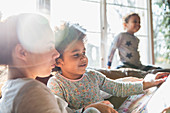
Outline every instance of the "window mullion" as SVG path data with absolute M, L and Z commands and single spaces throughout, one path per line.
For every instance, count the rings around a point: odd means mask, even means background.
M 107 52 L 107 45 L 106 47 L 107 43 L 107 23 L 106 8 L 106 0 L 101 0 L 100 7 L 100 13 L 101 21 L 100 19 L 101 25 L 101 50 L 100 48 L 101 52 L 101 67 L 104 68 L 106 67 L 107 57 L 106 50 Z
M 153 29 L 152 14 L 152 5 L 151 7 L 152 3 L 151 4 L 152 0 L 148 0 L 147 3 L 147 8 L 148 10 L 147 11 L 148 15 L 147 13 L 148 17 L 147 15 L 148 19 L 147 17 L 148 21 L 147 20 L 148 24 L 148 41 L 149 39 L 148 44 L 148 58 L 149 56 L 148 60 L 149 58 L 149 63 L 154 64 L 155 64 L 154 59 L 154 46 L 153 33 Z

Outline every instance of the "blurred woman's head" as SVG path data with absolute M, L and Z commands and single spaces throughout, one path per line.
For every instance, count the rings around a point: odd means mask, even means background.
M 55 49 L 55 43 L 54 34 L 50 26 L 48 21 L 44 16 L 37 14 L 28 13 L 24 13 L 24 14 L 15 15 L 8 18 L 4 21 L 0 23 L 0 64 L 7 65 L 11 67 L 20 69 L 21 68 L 27 70 L 27 72 L 31 73 L 31 75 L 43 76 L 46 74 L 48 75 L 55 64 L 55 60 L 58 56 L 59 58 L 59 54 Z

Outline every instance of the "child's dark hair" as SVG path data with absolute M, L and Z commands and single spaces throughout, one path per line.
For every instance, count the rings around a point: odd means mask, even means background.
M 136 13 L 131 13 L 127 15 L 123 18 L 124 23 L 128 23 L 130 18 L 130 17 L 134 16 L 138 16 L 140 19 L 140 16 Z
M 64 52 L 68 45 L 72 42 L 77 40 L 81 40 L 84 41 L 86 34 L 86 30 L 80 26 L 79 25 L 79 24 L 64 23 L 60 28 L 55 31 L 56 46 L 56 50 L 60 53 L 60 57 L 57 59 L 56 60 L 56 64 L 57 62 L 57 61 L 60 58 L 62 58 Z M 57 71 L 61 69 L 59 67 L 55 67 L 53 70 L 53 71 Z

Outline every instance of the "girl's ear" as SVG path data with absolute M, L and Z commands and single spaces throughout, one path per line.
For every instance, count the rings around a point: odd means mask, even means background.
M 124 30 L 126 30 L 126 26 L 127 26 L 125 22 L 123 24 Z
M 27 52 L 23 47 L 21 44 L 17 44 L 14 51 L 15 51 L 15 54 L 18 59 L 22 59 L 22 60 L 26 61 L 26 57 L 28 53 Z
M 62 58 L 58 58 L 56 61 L 56 66 L 61 68 L 63 65 L 63 59 Z

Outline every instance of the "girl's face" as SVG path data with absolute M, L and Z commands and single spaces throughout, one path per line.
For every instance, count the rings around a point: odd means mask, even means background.
M 54 68 L 56 63 L 55 60 L 55 59 L 59 57 L 60 53 L 59 55 L 58 51 L 56 51 L 55 46 L 54 39 L 53 37 L 49 37 L 41 41 L 42 45 L 43 43 L 43 47 L 42 47 L 44 52 L 42 53 L 36 53 L 28 52 L 27 60 L 27 64 L 29 71 L 30 73 L 31 71 L 31 75 L 35 75 L 41 77 L 49 76 L 50 72 L 51 72 L 52 68 Z
M 125 27 L 126 27 L 128 33 L 133 34 L 139 30 L 141 26 L 140 25 L 140 19 L 136 14 L 135 16 L 131 16 L 129 19 L 128 23 L 125 23 Z
M 79 41 L 74 41 L 68 45 L 63 54 L 63 58 L 58 60 L 60 61 L 59 62 L 58 67 L 60 67 L 62 71 L 62 75 L 70 79 L 77 79 L 81 78 L 82 74 L 86 73 L 85 72 L 85 70 L 88 64 L 88 59 L 85 54 L 86 50 L 84 44 L 82 40 L 77 40 Z

